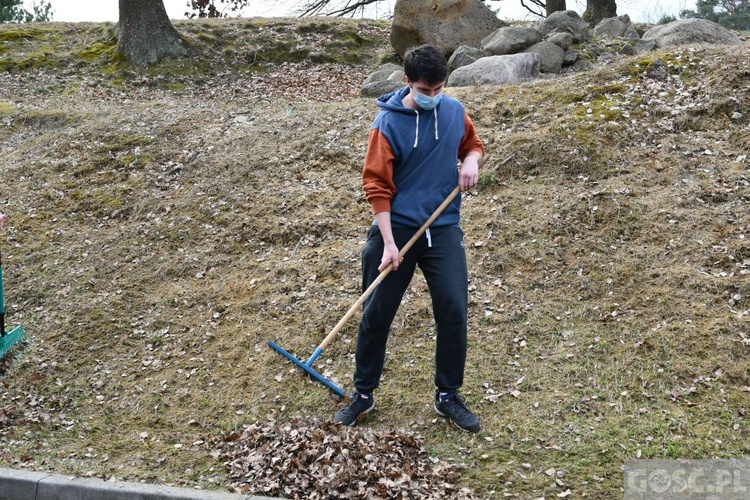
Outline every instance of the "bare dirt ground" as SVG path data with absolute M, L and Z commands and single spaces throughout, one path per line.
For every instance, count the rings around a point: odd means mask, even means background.
M 305 359 L 359 295 L 359 252 L 371 217 L 359 179 L 369 123 L 377 112 L 372 99 L 358 98 L 359 84 L 387 50 L 387 28 L 364 24 L 354 32 L 380 40 L 360 62 L 322 62 L 256 63 L 264 45 L 238 30 L 290 38 L 303 47 L 309 34 L 285 23 L 179 23 L 177 27 L 201 44 L 217 49 L 209 63 L 133 72 L 109 65 L 106 52 L 85 56 L 83 48 L 53 42 L 55 37 L 98 40 L 106 49 L 109 26 L 44 25 L 51 31 L 19 36 L 0 29 L 3 61 L 16 61 L 0 73 L 0 208 L 8 217 L 2 244 L 9 323 L 22 324 L 34 341 L 1 381 L 0 462 L 6 466 L 121 479 L 253 492 L 249 469 L 236 450 L 252 440 L 251 427 L 281 441 L 290 421 L 322 429 L 340 402 L 306 379 L 264 344 L 269 338 Z M 584 496 L 609 499 L 621 495 L 623 461 L 635 458 L 742 458 L 747 452 L 748 337 L 750 250 L 748 147 L 750 140 L 750 53 L 746 42 L 740 47 L 685 47 L 598 63 L 596 71 L 520 85 L 447 90 L 465 102 L 493 156 L 477 192 L 464 196 L 463 221 L 470 261 L 471 338 L 465 395 L 482 418 L 483 430 L 477 437 L 458 434 L 431 411 L 433 337 L 429 298 L 421 279 L 415 279 L 394 327 L 377 411 L 356 438 L 414 448 L 451 479 L 430 491 L 418 480 L 407 489 L 393 446 L 385 491 L 408 491 L 415 497 Z M 315 369 L 341 386 L 350 386 L 356 319 L 325 352 Z M 277 472 L 263 493 L 290 497 L 332 494 L 331 483 L 309 477 L 285 484 Z M 648 76 L 656 58 L 666 64 L 668 79 Z M 328 35 L 308 44 L 328 48 L 336 36 Z

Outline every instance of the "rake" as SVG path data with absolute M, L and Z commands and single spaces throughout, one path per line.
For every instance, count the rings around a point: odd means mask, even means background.
M 357 310 L 392 270 L 393 265 L 389 264 L 363 293 L 314 351 L 306 362 L 301 361 L 271 340 L 267 341 L 268 346 L 276 351 L 315 380 L 319 382 L 336 394 L 341 397 L 345 396 L 344 390 L 314 370 L 312 365 L 320 356 L 337 335 L 351 317 L 355 314 Z M 456 187 L 405 245 L 399 252 L 399 258 L 403 257 L 406 253 L 452 201 L 460 194 L 460 188 Z M 489 155 L 485 155 L 479 162 L 480 167 L 488 160 Z
M 20 345 L 29 341 L 29 340 L 22 326 L 18 326 L 7 333 L 5 327 L 5 317 L 4 294 L 2 272 L 2 255 L 0 251 L 0 360 L 4 359 L 13 351 L 15 347 Z M 20 353 L 16 355 L 21 356 Z

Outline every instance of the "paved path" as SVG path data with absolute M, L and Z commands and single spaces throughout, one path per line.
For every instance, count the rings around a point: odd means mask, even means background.
M 267 497 L 249 496 L 224 492 L 172 487 L 132 482 L 109 482 L 98 479 L 73 477 L 47 473 L 13 469 L 0 468 L 0 500 L 254 500 L 271 499 Z

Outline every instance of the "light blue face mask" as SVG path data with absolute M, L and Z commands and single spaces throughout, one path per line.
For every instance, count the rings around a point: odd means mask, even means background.
M 412 88 L 413 94 L 414 92 L 413 98 L 416 104 L 421 108 L 428 111 L 434 109 L 438 105 L 442 98 L 443 94 L 439 93 L 434 96 L 430 97 L 425 95 L 418 92 Z

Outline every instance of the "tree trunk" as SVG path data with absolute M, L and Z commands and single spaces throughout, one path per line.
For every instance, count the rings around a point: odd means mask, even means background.
M 584 20 L 590 23 L 590 27 L 595 27 L 598 23 L 604 19 L 618 16 L 616 13 L 617 8 L 615 0 L 587 0 L 587 6 L 585 11 L 582 16 Z
M 139 65 L 153 64 L 166 57 L 177 56 L 181 57 L 194 54 L 196 50 L 182 37 L 172 24 L 167 14 L 162 0 L 119 0 L 119 20 L 118 24 L 119 40 L 117 50 L 124 55 L 130 64 Z
M 566 0 L 546 0 L 546 16 L 549 17 L 553 13 L 559 11 L 566 11 Z

